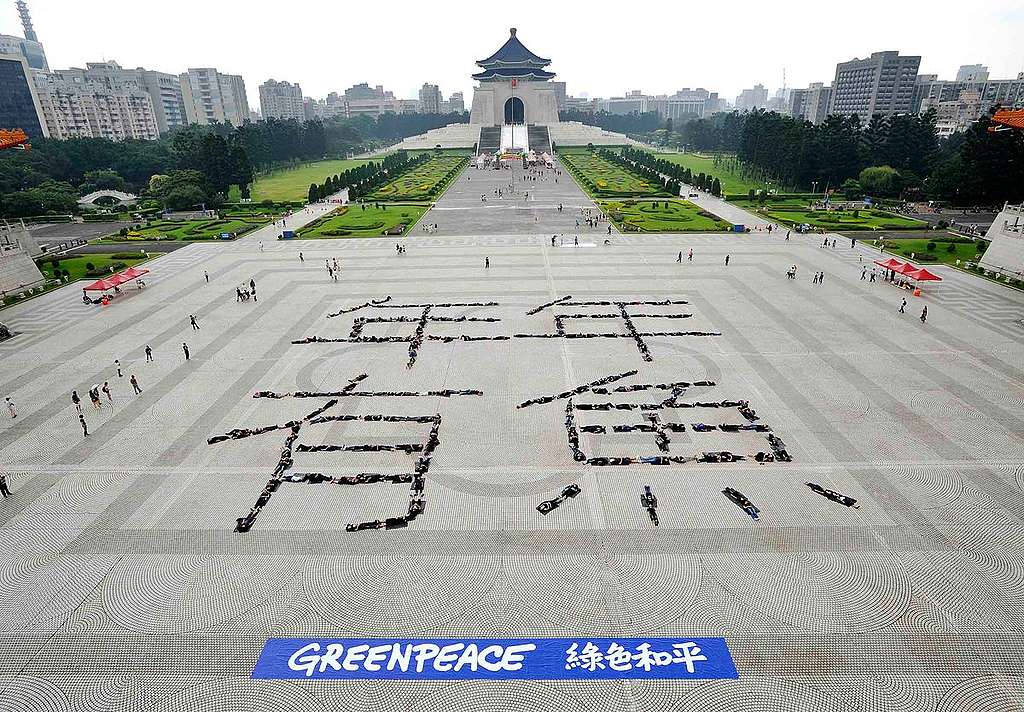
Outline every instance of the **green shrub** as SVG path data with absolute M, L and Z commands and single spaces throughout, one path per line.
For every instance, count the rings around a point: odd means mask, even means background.
M 937 246 L 935 242 L 933 241 L 929 241 L 926 246 L 927 251 L 929 252 L 933 252 L 935 251 Z
M 949 253 L 954 253 L 956 250 L 956 244 L 952 242 L 950 242 L 947 246 L 946 251 Z

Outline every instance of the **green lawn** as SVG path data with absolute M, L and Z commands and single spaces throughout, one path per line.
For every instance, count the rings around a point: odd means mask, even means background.
M 58 269 L 69 272 L 69 284 L 79 280 L 94 281 L 113 272 L 117 272 L 150 259 L 150 256 L 137 252 L 126 253 L 90 254 L 59 259 Z M 54 266 L 47 260 L 39 263 L 40 270 L 47 281 L 45 285 L 35 287 L 31 296 L 27 291 L 4 295 L 0 307 L 6 306 L 30 299 L 63 286 L 64 282 L 58 280 Z M 92 264 L 95 273 L 88 276 L 86 264 Z M 19 299 L 17 294 L 26 294 L 25 299 Z
M 763 182 L 750 180 L 743 177 L 740 173 L 722 166 L 715 166 L 714 158 L 691 153 L 680 154 L 672 153 L 663 153 L 656 156 L 690 169 L 694 174 L 702 173 L 709 174 L 719 179 L 724 196 L 740 194 L 747 195 L 751 189 L 758 191 L 768 188 Z
M 371 159 L 337 159 L 304 164 L 295 168 L 282 169 L 257 177 L 253 185 L 251 198 L 256 202 L 264 200 L 285 201 L 306 201 L 310 184 L 321 184 L 328 177 L 367 163 Z
M 758 209 L 758 212 L 778 222 L 789 225 L 808 224 L 815 228 L 821 228 L 831 231 L 891 230 L 927 229 L 927 223 L 877 209 L 845 210 L 813 210 L 807 207 L 798 207 L 785 204 L 778 205 L 770 203 Z
M 622 232 L 714 232 L 730 230 L 731 225 L 685 200 L 631 200 L 621 201 L 599 200 L 598 204 Z
M 87 264 L 92 264 L 96 271 L 100 271 L 106 274 L 110 274 L 112 265 L 114 272 L 120 271 L 128 267 L 150 259 L 147 255 L 137 252 L 130 254 L 131 253 L 88 254 L 60 259 L 59 270 L 67 270 L 70 274 L 70 282 L 85 279 L 97 280 L 100 276 L 86 276 Z M 46 278 L 51 279 L 55 278 L 54 269 L 51 263 L 47 261 L 41 264 L 40 268 Z
M 235 218 L 173 221 L 167 220 L 156 220 L 135 230 L 130 229 L 126 237 L 116 233 L 103 237 L 102 242 L 124 242 L 167 239 L 172 240 L 212 240 L 219 239 L 221 233 L 233 233 L 236 237 L 271 222 L 272 217 L 263 217 Z
M 367 199 L 373 201 L 430 201 L 438 199 L 450 183 L 462 170 L 468 162 L 468 155 L 436 155 L 404 172 L 369 195 Z
M 347 237 L 363 237 L 380 236 L 386 234 L 403 235 L 419 220 L 429 206 L 425 204 L 381 203 L 379 208 L 371 205 L 352 204 L 340 207 L 329 215 L 321 217 L 300 230 L 297 236 L 301 239 L 313 239 Z
M 886 238 L 885 243 L 885 251 L 902 258 L 909 259 L 917 263 L 926 264 L 936 263 L 956 266 L 957 259 L 961 262 L 977 262 L 984 253 L 984 249 L 989 244 L 985 241 L 955 242 L 954 240 L 967 238 L 953 238 L 941 232 L 933 240 L 913 238 Z M 935 250 L 930 252 L 927 248 L 929 242 L 935 242 Z M 867 243 L 877 247 L 878 241 Z M 953 252 L 948 251 L 951 244 L 953 248 Z M 983 249 L 978 249 L 979 244 Z
M 561 150 L 557 153 L 562 162 L 585 191 L 595 198 L 618 198 L 666 195 L 661 185 L 640 176 L 625 168 L 607 160 L 596 153 L 585 150 Z

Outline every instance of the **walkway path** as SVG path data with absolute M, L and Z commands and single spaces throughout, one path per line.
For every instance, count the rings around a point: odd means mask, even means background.
M 411 235 L 418 236 L 425 232 L 423 226 L 438 225 L 437 235 L 537 234 L 544 235 L 564 234 L 568 235 L 607 234 L 607 222 L 588 229 L 584 220 L 584 210 L 589 210 L 591 215 L 601 214 L 593 200 L 586 195 L 560 163 L 556 162 L 556 169 L 540 169 L 536 171 L 525 171 L 520 167 L 509 170 L 477 169 L 474 164 L 466 169 L 422 219 Z M 517 190 L 510 194 L 508 188 L 511 181 Z M 495 194 L 498 189 L 503 190 L 503 198 Z

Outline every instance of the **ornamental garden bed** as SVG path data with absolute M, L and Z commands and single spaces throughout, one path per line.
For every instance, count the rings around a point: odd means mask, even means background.
M 621 201 L 599 200 L 598 205 L 610 218 L 622 232 L 662 233 L 671 232 L 714 232 L 729 231 L 731 225 L 686 200 L 627 200 Z
M 226 233 L 231 234 L 236 238 L 269 223 L 274 218 L 271 216 L 256 217 L 174 221 L 170 220 L 157 220 L 146 223 L 129 226 L 116 233 L 103 237 L 101 242 L 119 242 L 172 240 L 199 241 L 220 239 L 221 234 Z
M 668 196 L 662 186 L 623 167 L 610 162 L 597 154 L 589 151 L 559 151 L 559 157 L 563 164 L 587 193 L 596 198 L 618 198 Z
M 352 204 L 341 207 L 329 214 L 319 218 L 298 231 L 297 239 L 313 239 L 359 237 L 370 237 L 386 235 L 400 236 L 405 234 L 422 216 L 429 206 L 423 204 L 399 204 L 381 203 L 377 205 Z
M 469 156 L 434 154 L 430 159 L 416 165 L 385 184 L 367 196 L 367 200 L 376 201 L 433 201 L 440 197 L 448 186 L 461 172 L 469 161 Z
M 919 230 L 928 228 L 927 223 L 874 208 L 855 210 L 819 210 L 793 205 L 789 201 L 779 204 L 769 203 L 757 208 L 758 212 L 778 222 L 789 225 L 809 224 L 812 228 L 821 228 L 831 231 L 885 230 Z

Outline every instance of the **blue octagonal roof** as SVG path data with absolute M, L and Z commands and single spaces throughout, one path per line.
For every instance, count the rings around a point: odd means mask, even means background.
M 482 67 L 529 65 L 541 67 L 550 64 L 551 60 L 540 57 L 534 54 L 523 45 L 516 36 L 516 28 L 511 28 L 509 38 L 496 53 L 485 59 L 479 61 L 475 63 Z

